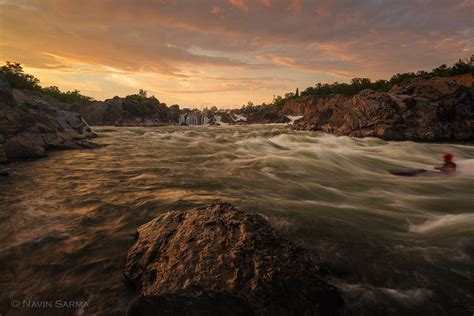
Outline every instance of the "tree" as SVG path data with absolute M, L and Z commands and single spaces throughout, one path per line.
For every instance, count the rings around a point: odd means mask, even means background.
M 16 62 L 9 62 L 7 61 L 5 65 L 0 68 L 1 73 L 9 83 L 12 88 L 17 89 L 25 89 L 38 91 L 45 95 L 49 95 L 54 97 L 61 102 L 71 103 L 75 102 L 80 103 L 87 103 L 93 100 L 91 97 L 81 95 L 78 90 L 63 92 L 56 86 L 52 86 L 43 88 L 39 85 L 40 81 L 32 75 L 25 73 L 20 63 Z
M 274 96 L 273 101 L 273 105 L 278 107 L 282 107 L 286 101 L 287 100 L 280 96 Z
M 22 66 L 17 62 L 11 62 L 7 61 L 5 65 L 1 67 L 1 72 L 9 83 L 12 88 L 21 89 L 40 90 L 41 88 L 39 84 L 40 81 L 32 75 L 24 73 Z
M 43 88 L 43 92 L 47 93 L 45 94 L 54 95 L 60 95 L 61 93 L 60 89 L 56 86 L 48 86 L 50 87 Z
M 82 103 L 87 103 L 92 102 L 93 98 L 80 94 L 80 91 L 76 90 L 64 92 L 61 92 L 59 88 L 56 86 L 49 86 L 51 87 L 41 88 L 41 93 L 55 97 L 58 100 L 62 102 L 69 103 L 75 103 L 73 102 Z
M 145 98 L 143 99 L 147 98 L 147 91 L 143 89 L 139 89 L 138 95 L 142 98 Z
M 474 65 L 473 63 L 472 65 L 470 60 L 465 60 L 459 59 L 458 62 L 455 63 L 452 68 L 452 75 L 457 75 L 472 72 L 470 73 L 474 73 Z M 472 58 L 471 56 L 471 59 L 474 59 L 474 54 Z

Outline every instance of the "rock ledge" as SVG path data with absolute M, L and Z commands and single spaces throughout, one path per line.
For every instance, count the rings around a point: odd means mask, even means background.
M 38 92 L 27 90 L 12 90 L 5 78 L 0 75 L 0 163 L 6 163 L 14 160 L 23 159 L 40 158 L 45 156 L 48 149 L 64 149 L 95 148 L 99 146 L 88 140 L 97 136 L 90 128 L 78 113 L 73 112 L 63 109 L 67 106 L 51 97 L 42 95 Z

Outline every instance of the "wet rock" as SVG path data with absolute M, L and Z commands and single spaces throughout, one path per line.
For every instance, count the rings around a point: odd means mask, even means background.
M 38 92 L 27 90 L 11 90 L 4 77 L 0 76 L 0 162 L 5 162 L 16 159 L 23 159 L 44 157 L 47 149 L 52 148 L 56 149 L 85 148 L 90 146 L 87 140 L 96 136 L 78 113 L 67 110 L 68 105 L 62 103 L 49 96 L 45 96 Z
M 262 106 L 248 107 L 236 111 L 236 114 L 246 117 L 246 123 L 251 124 L 259 124 L 282 123 L 286 123 L 290 121 L 285 114 L 281 113 L 278 108 L 272 105 L 260 105 Z M 230 118 L 229 122 L 234 122 L 234 120 Z M 223 118 L 224 123 L 225 122 Z
M 42 139 L 41 135 L 37 134 L 29 133 L 23 133 L 7 139 L 3 145 L 6 155 L 10 159 L 35 158 L 40 158 L 45 156 L 45 145 Z
M 138 290 L 139 296 L 130 306 L 129 315 L 160 315 L 185 314 L 200 315 L 219 314 L 242 315 L 334 315 L 343 303 L 337 289 L 323 280 L 315 263 L 305 251 L 284 238 L 259 215 L 242 212 L 225 203 L 215 203 L 207 206 L 195 208 L 184 212 L 171 211 L 139 227 L 137 234 L 137 240 L 128 253 L 124 269 L 124 276 L 127 283 Z
M 0 144 L 0 163 L 5 163 L 9 160 L 8 159 L 5 152 L 3 145 L 4 144 Z
M 446 141 L 451 140 L 469 140 L 474 138 L 474 88 L 461 84 L 457 81 L 449 78 L 432 78 L 428 79 L 416 78 L 393 88 L 387 93 L 365 90 L 354 96 L 348 97 L 337 95 L 327 99 L 302 99 L 305 103 L 304 117 L 294 123 L 294 128 L 305 130 L 315 130 L 342 135 L 347 135 L 355 137 L 377 137 L 388 140 Z
M 290 100 L 284 104 L 284 105 L 280 111 L 280 113 L 286 115 L 299 116 L 304 114 L 305 109 L 311 101 L 311 98 L 307 97 L 303 97 L 296 100 Z

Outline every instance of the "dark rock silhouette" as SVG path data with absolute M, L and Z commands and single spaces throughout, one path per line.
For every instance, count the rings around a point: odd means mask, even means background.
M 172 123 L 177 123 L 179 118 L 180 113 L 179 106 L 175 105 L 168 107 L 163 103 L 161 103 L 155 98 L 142 98 L 135 95 L 124 97 L 116 97 L 102 101 L 96 101 L 89 104 L 80 104 L 72 105 L 71 109 L 81 114 L 89 125 L 97 125 L 136 126 L 155 126 L 164 125 Z
M 138 290 L 139 296 L 130 306 L 129 315 L 208 315 L 217 314 L 240 315 L 335 315 L 343 302 L 337 289 L 323 281 L 315 263 L 305 251 L 284 238 L 259 215 L 243 212 L 225 203 L 214 203 L 207 206 L 194 208 L 185 212 L 177 211 L 168 212 L 138 228 L 137 240 L 128 253 L 124 269 L 124 276 L 127 283 Z

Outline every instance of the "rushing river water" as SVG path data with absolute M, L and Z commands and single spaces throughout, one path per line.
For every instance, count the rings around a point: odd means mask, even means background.
M 133 243 L 136 228 L 165 211 L 204 204 L 216 199 L 228 201 L 242 209 L 260 213 L 291 239 L 319 256 L 323 270 L 333 276 L 332 282 L 343 290 L 350 309 L 354 314 L 373 315 L 472 315 L 474 307 L 474 146 L 469 144 L 431 144 L 408 142 L 387 142 L 377 139 L 358 139 L 307 132 L 294 132 L 284 126 L 220 127 L 97 128 L 98 142 L 109 145 L 101 149 L 54 152 L 45 159 L 8 165 L 10 176 L 0 180 L 0 315 L 122 315 L 135 294 L 123 285 L 121 271 L 127 250 Z M 395 177 L 386 171 L 405 167 L 428 168 L 440 163 L 443 151 L 454 152 L 459 171 L 454 177 Z M 88 302 L 84 308 L 11 308 L 12 301 Z

